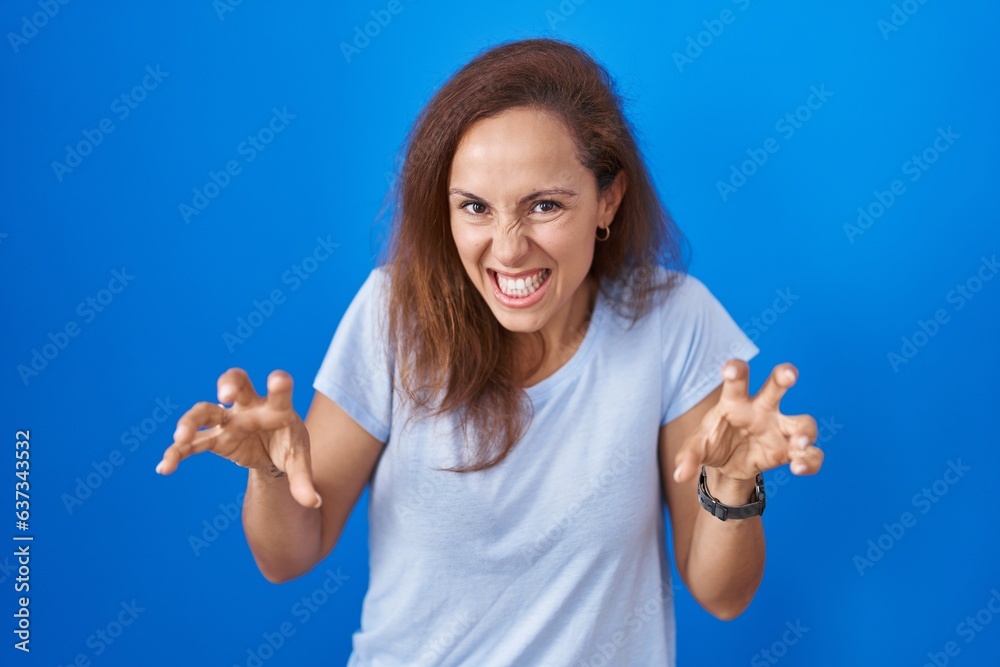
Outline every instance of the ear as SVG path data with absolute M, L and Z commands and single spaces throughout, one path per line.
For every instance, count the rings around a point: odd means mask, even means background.
M 626 189 L 627 185 L 624 172 L 619 171 L 611 185 L 599 194 L 598 211 L 599 226 L 606 227 L 610 225 L 619 207 Z

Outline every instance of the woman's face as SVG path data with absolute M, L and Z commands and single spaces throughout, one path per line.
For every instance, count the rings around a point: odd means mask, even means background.
M 542 331 L 558 341 L 575 323 L 568 320 L 575 299 L 577 313 L 590 295 L 584 280 L 592 263 L 596 230 L 611 224 L 624 190 L 623 177 L 599 196 L 595 176 L 577 160 L 574 141 L 562 121 L 552 114 L 533 109 L 515 108 L 471 125 L 461 140 L 453 158 L 448 191 L 451 230 L 464 268 L 500 323 L 513 332 Z

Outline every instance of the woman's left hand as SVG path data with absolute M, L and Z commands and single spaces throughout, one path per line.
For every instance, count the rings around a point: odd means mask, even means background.
M 736 480 L 753 480 L 758 473 L 789 463 L 794 474 L 806 475 L 818 473 L 823 461 L 824 452 L 813 444 L 817 437 L 816 420 L 809 415 L 782 415 L 779 410 L 780 400 L 797 379 L 797 369 L 790 363 L 779 364 L 756 396 L 751 398 L 748 393 L 749 368 L 746 362 L 731 358 L 723 368 L 724 382 L 719 402 L 707 412 L 696 430 L 682 446 L 675 459 L 674 480 L 680 482 L 689 480 L 699 474 L 702 465 L 716 468 L 723 476 Z

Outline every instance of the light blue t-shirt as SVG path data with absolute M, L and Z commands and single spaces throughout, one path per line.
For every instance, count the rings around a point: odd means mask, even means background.
M 535 410 L 529 429 L 504 462 L 486 471 L 459 474 L 434 470 L 462 463 L 463 444 L 456 416 L 413 419 L 398 388 L 398 373 L 386 342 L 388 268 L 374 268 L 343 316 L 313 384 L 385 445 L 371 481 L 369 500 L 370 584 L 363 605 L 360 629 L 354 633 L 349 667 L 414 667 L 418 666 L 529 667 L 673 666 L 675 662 L 674 607 L 664 528 L 664 503 L 658 457 L 658 437 L 661 426 L 689 410 L 721 383 L 721 367 L 729 358 L 751 359 L 760 351 L 701 282 L 691 275 L 630 329 L 600 292 L 583 341 L 570 359 L 552 375 L 526 390 Z

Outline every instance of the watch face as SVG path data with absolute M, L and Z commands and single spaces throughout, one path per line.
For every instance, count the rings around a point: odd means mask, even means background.
M 760 513 L 762 516 L 766 503 L 766 488 L 762 474 L 758 474 L 756 484 L 757 493 L 760 504 Z

